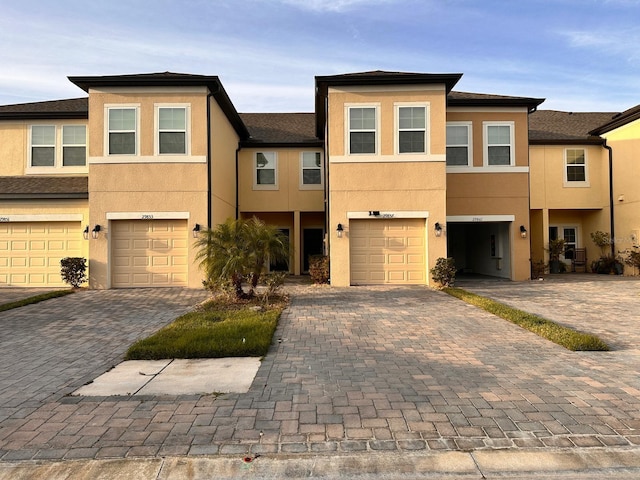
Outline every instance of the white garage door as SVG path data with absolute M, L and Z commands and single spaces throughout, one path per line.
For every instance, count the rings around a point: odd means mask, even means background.
M 426 268 L 425 219 L 373 219 L 371 220 L 350 220 L 349 228 L 351 285 L 379 284 L 426 284 Z
M 16 223 L 0 223 L 0 286 L 49 287 L 67 286 L 60 277 L 60 260 L 65 257 L 80 257 L 83 238 L 80 222 L 18 222 Z
M 122 220 L 111 222 L 110 226 L 112 243 L 111 270 L 111 286 L 116 288 L 175 286 L 186 286 L 188 271 L 188 233 L 186 220 Z

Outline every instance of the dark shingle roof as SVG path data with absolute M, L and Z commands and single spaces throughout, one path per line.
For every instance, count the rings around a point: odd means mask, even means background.
M 88 97 L 48 101 L 17 104 L 0 106 L 0 119 L 33 119 L 56 118 L 65 118 L 84 119 L 88 118 Z
M 88 177 L 56 177 L 34 176 L 8 176 L 6 177 L 0 177 L 0 199 L 57 198 L 88 198 Z
M 640 104 L 619 114 L 614 115 L 608 122 L 589 132 L 590 134 L 595 135 L 599 135 L 603 134 L 627 124 L 640 118 Z
M 562 143 L 592 143 L 599 144 L 603 142 L 601 138 L 589 133 L 595 128 L 608 122 L 617 114 L 609 112 L 567 112 L 551 110 L 539 110 L 529 115 L 529 144 Z
M 243 142 L 243 146 L 281 146 L 322 146 L 322 142 L 315 135 L 315 113 L 242 113 L 240 116 L 250 133 L 250 140 Z

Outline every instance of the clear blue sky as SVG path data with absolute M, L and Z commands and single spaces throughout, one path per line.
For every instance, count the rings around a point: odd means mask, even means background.
M 84 92 L 66 80 L 69 75 L 101 75 L 168 71 L 219 76 L 239 112 L 313 111 L 314 76 L 373 70 L 465 74 L 455 90 L 547 98 L 540 108 L 576 111 L 621 111 L 640 103 L 640 0 L 85 0 L 0 0 L 0 105 L 83 96 Z

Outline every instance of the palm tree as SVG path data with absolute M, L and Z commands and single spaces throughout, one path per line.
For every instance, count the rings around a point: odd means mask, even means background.
M 246 296 L 242 288 L 242 282 L 249 270 L 249 259 L 246 252 L 246 243 L 243 238 L 244 234 L 243 224 L 241 220 L 228 219 L 225 223 L 219 225 L 214 229 L 203 230 L 195 244 L 197 249 L 196 258 L 209 281 L 224 280 L 230 281 L 234 289 L 237 298 L 242 298 Z
M 259 280 L 260 276 L 266 268 L 267 260 L 286 261 L 289 256 L 288 239 L 280 230 L 254 217 L 248 220 L 241 219 L 237 220 L 229 219 L 215 228 L 202 231 L 195 245 L 197 249 L 196 257 L 208 280 L 213 281 L 225 280 L 232 284 L 237 298 L 246 298 L 252 296 Z M 251 277 L 251 290 L 247 295 L 242 288 L 242 281 Z
M 288 263 L 289 257 L 289 246 L 288 239 L 279 229 L 272 225 L 268 225 L 260 219 L 253 217 L 245 222 L 245 226 L 248 251 L 251 259 L 251 290 L 250 294 L 253 294 L 261 275 L 266 269 L 268 261 L 276 262 L 283 261 Z

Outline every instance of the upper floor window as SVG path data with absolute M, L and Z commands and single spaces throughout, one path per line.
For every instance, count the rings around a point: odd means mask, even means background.
M 472 151 L 470 139 L 471 139 L 471 122 L 448 122 L 446 128 L 446 162 L 447 166 L 472 166 Z
M 581 182 L 583 183 L 587 181 L 586 164 L 586 153 L 584 149 L 565 149 L 565 178 L 567 183 L 572 182 Z
M 426 106 L 398 106 L 397 111 L 398 141 L 398 153 L 426 153 L 427 123 L 427 111 Z
M 62 126 L 62 162 L 63 166 L 82 166 L 86 165 L 86 126 L 69 125 Z
M 322 159 L 322 154 L 319 152 L 302 152 L 301 156 L 300 173 L 300 189 L 321 189 L 323 184 Z
M 484 164 L 487 166 L 511 166 L 515 165 L 514 156 L 514 126 L 513 122 L 484 122 L 484 143 L 485 147 Z
M 136 155 L 137 151 L 137 108 L 133 107 L 108 107 L 108 155 Z
M 349 154 L 375 154 L 377 149 L 377 116 L 376 107 L 349 107 L 348 112 L 348 136 Z
M 32 125 L 30 133 L 30 153 L 28 169 L 33 173 L 48 172 L 48 168 L 64 168 L 67 173 L 75 167 L 82 167 L 81 171 L 85 171 L 87 154 L 86 125 L 64 125 L 60 127 L 53 125 Z
M 277 189 L 277 156 L 275 152 L 258 152 L 255 154 L 254 169 L 254 189 Z
M 56 126 L 31 126 L 31 167 L 54 167 L 56 158 Z
M 187 153 L 187 107 L 157 107 L 157 114 L 158 127 L 157 140 L 157 150 L 159 155 L 168 154 L 181 154 L 183 155 Z

